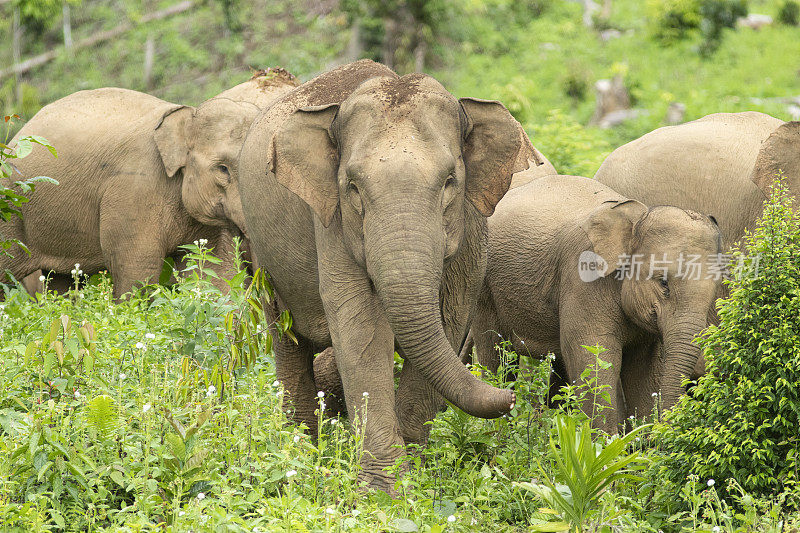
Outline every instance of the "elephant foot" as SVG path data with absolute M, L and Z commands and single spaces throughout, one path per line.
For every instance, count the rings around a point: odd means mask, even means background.
M 325 403 L 326 407 L 325 412 L 326 417 L 334 417 L 343 414 L 347 414 L 346 405 L 344 399 L 344 392 L 341 380 L 335 360 L 335 352 L 331 346 L 315 357 L 313 365 L 314 380 L 319 390 L 325 393 Z
M 398 469 L 396 466 L 396 460 L 400 455 L 394 458 L 382 459 L 377 459 L 370 456 L 367 451 L 361 461 L 362 465 L 361 471 L 358 476 L 358 485 L 360 490 L 368 491 L 379 490 L 384 492 L 395 500 L 401 496 L 395 488 L 396 480 L 408 471 L 408 465 L 407 461 L 403 461 Z

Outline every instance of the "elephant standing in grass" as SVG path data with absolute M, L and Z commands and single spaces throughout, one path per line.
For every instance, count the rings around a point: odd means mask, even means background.
M 165 257 L 178 255 L 179 246 L 204 238 L 220 257 L 226 258 L 232 250 L 232 237 L 245 231 L 243 220 L 232 218 L 231 201 L 238 205 L 238 187 L 230 188 L 238 171 L 238 154 L 251 122 L 268 102 L 293 89 L 298 84 L 291 75 L 282 70 L 257 73 L 257 77 L 201 104 L 197 108 L 169 103 L 139 92 L 115 88 L 80 91 L 44 107 L 16 135 L 43 135 L 59 151 L 57 160 L 40 146 L 16 164 L 23 178 L 44 175 L 59 180 L 60 186 L 41 185 L 22 209 L 23 218 L 3 223 L 0 232 L 19 239 L 29 247 L 30 256 L 16 248 L 13 257 L 0 257 L 0 267 L 20 280 L 32 273 L 37 284 L 40 269 L 66 275 L 78 263 L 87 275 L 107 268 L 113 275 L 115 299 L 131 289 L 134 284 L 157 281 Z M 217 269 L 227 275 L 234 262 L 229 257 Z
M 537 158 L 522 129 L 500 103 L 466 98 L 456 99 L 432 78 L 418 73 L 400 77 L 382 65 L 364 60 L 337 68 L 298 87 L 260 115 L 250 129 L 240 156 L 240 191 L 243 210 L 255 257 L 270 275 L 281 310 L 290 309 L 298 344 L 285 341 L 276 343 L 276 366 L 293 418 L 316 431 L 317 390 L 312 371 L 313 353 L 333 345 L 348 414 L 366 424 L 360 480 L 392 494 L 395 476 L 384 470 L 404 455 L 403 444 L 425 441 L 425 422 L 434 416 L 441 404 L 439 393 L 467 412 L 480 417 L 497 417 L 511 410 L 515 401 L 512 391 L 497 389 L 473 376 L 459 360 L 456 351 L 464 339 L 485 268 L 486 219 L 507 190 L 513 173 Z M 393 372 L 393 354 L 396 348 L 405 360 L 396 395 Z
M 603 163 L 595 176 L 597 180 L 624 195 L 650 205 L 671 205 L 713 215 L 719 223 L 725 250 L 740 239 L 746 229 L 753 229 L 771 185 L 779 170 L 783 171 L 790 189 L 795 192 L 800 191 L 800 122 L 785 122 L 765 114 L 756 112 L 712 114 L 685 124 L 660 128 L 615 150 Z
M 701 352 L 691 340 L 707 326 L 721 276 L 709 270 L 708 261 L 717 260 L 722 240 L 716 223 L 707 216 L 669 206 L 648 207 L 588 178 L 550 175 L 509 191 L 489 219 L 489 250 L 486 277 L 471 328 L 478 360 L 494 372 L 500 362 L 495 346 L 500 336 L 511 341 L 516 352 L 537 355 L 554 353 L 566 370 L 566 379 L 577 380 L 586 367 L 595 363 L 594 356 L 581 346 L 601 345 L 608 350 L 600 357 L 613 366 L 599 371 L 599 384 L 610 387 L 611 407 L 618 410 L 597 425 L 614 434 L 626 411 L 618 403 L 620 377 L 629 414 L 646 415 L 653 407 L 652 393 L 660 391 L 664 409 L 672 406 L 683 391 L 681 380 L 690 374 Z M 694 272 L 684 265 L 690 256 L 702 257 Z M 662 351 L 652 349 L 663 339 Z

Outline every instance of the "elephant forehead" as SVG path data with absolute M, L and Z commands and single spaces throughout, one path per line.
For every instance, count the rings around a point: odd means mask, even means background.
M 398 78 L 376 78 L 365 82 L 342 103 L 342 112 L 344 116 L 366 112 L 378 114 L 393 120 L 401 120 L 407 117 L 411 117 L 439 112 L 444 116 L 449 116 L 457 121 L 459 116 L 459 105 L 457 100 L 437 81 L 429 76 L 418 74 L 412 74 Z M 444 117 L 431 117 L 437 120 Z
M 196 145 L 201 145 L 211 143 L 226 142 L 242 143 L 251 123 L 259 111 L 253 104 L 242 104 L 230 101 L 222 102 L 207 103 L 199 107 L 192 122 L 193 137 Z

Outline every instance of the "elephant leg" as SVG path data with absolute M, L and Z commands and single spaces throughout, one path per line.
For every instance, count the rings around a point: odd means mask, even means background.
M 276 377 L 284 388 L 283 409 L 288 419 L 297 424 L 304 424 L 312 435 L 318 435 L 318 419 L 315 411 L 319 408 L 316 386 L 313 373 L 313 348 L 308 341 L 298 336 L 296 345 L 286 334 L 280 339 L 274 326 L 280 314 L 280 308 L 279 298 L 271 304 L 264 305 L 265 320 L 269 326 L 269 331 L 273 338 L 273 346 L 275 354 Z
M 612 323 L 607 323 L 586 309 L 585 303 L 578 301 L 575 306 L 561 306 L 561 351 L 569 380 L 577 384 L 582 372 L 588 367 L 596 364 L 595 356 L 582 346 L 600 345 L 607 350 L 598 357 L 612 365 L 608 368 L 601 368 L 598 364 L 596 373 L 592 373 L 589 378 L 597 378 L 593 386 L 607 392 L 610 402 L 607 402 L 598 395 L 588 393 L 584 401 L 583 410 L 587 416 L 591 417 L 593 427 L 602 429 L 610 434 L 618 433 L 617 421 L 620 416 L 618 401 L 618 387 L 622 362 L 622 349 L 616 336 L 607 332 L 616 331 Z M 601 412 L 596 408 L 601 405 L 605 405 Z
M 395 409 L 394 378 L 394 338 L 390 327 L 378 306 L 363 312 L 375 319 L 367 320 L 357 315 L 346 321 L 341 316 L 332 320 L 328 314 L 336 358 L 349 417 L 357 429 L 360 423 L 364 437 L 364 445 L 359 482 L 394 495 L 395 475 L 385 470 L 395 465 L 398 459 L 405 455 L 404 442 L 401 436 Z
M 136 285 L 144 285 L 157 282 L 162 269 L 165 256 L 164 252 L 148 243 L 140 246 L 134 245 L 121 249 L 113 249 L 110 253 L 103 251 L 110 268 L 113 279 L 113 295 L 115 300 L 119 300 L 123 294 L 130 292 Z
M 659 379 L 661 372 L 660 354 L 663 345 L 659 342 L 633 348 L 625 351 L 621 376 L 622 385 L 626 402 L 626 415 L 635 417 L 639 419 L 649 416 L 653 411 L 658 399 L 657 395 Z
M 342 414 L 346 414 L 346 406 L 344 400 L 344 392 L 340 376 L 336 364 L 335 353 L 332 347 L 329 347 L 314 358 L 313 367 L 313 378 L 316 385 L 320 391 L 324 392 L 326 408 L 325 412 L 326 416 L 333 417 Z
M 342 245 L 341 236 L 322 238 L 318 237 L 319 286 L 350 420 L 358 431 L 362 430 L 364 438 L 359 483 L 394 495 L 395 474 L 387 470 L 406 454 L 395 410 L 394 363 L 394 334 L 371 282 L 364 271 L 354 263 Z M 335 231 L 332 226 L 327 232 Z
M 432 420 L 444 405 L 444 400 L 413 365 L 407 358 L 404 362 L 399 381 L 395 404 L 395 409 L 399 422 L 401 434 L 406 445 L 413 444 L 421 447 L 427 444 L 430 428 L 428 421 Z

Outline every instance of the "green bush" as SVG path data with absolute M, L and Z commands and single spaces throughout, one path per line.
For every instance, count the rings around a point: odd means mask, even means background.
M 648 0 L 646 6 L 648 20 L 653 34 L 657 39 L 664 41 L 672 41 L 684 37 L 688 31 L 699 27 L 701 22 L 700 9 L 700 0 Z
M 780 23 L 793 26 L 797 26 L 800 25 L 800 4 L 795 0 L 785 0 L 779 10 L 777 18 Z
M 700 11 L 702 17 L 701 28 L 703 37 L 703 41 L 700 46 L 700 50 L 701 54 L 706 56 L 716 51 L 719 47 L 721 43 L 724 28 L 734 28 L 738 18 L 746 16 L 748 12 L 747 4 L 747 0 L 703 0 L 701 4 Z
M 655 431 L 660 450 L 654 473 L 658 478 L 682 486 L 691 475 L 699 476 L 700 481 L 732 479 L 751 494 L 766 496 L 795 486 L 798 478 L 800 439 L 800 240 L 800 215 L 791 210 L 793 202 L 786 187 L 777 181 L 757 229 L 744 238 L 744 248 L 734 250 L 734 264 L 741 265 L 730 284 L 731 296 L 719 305 L 719 326 L 711 327 L 699 341 L 706 359 L 708 373 L 699 380 L 691 395 L 682 397 L 678 405 Z
M 550 161 L 559 173 L 583 176 L 593 176 L 599 166 L 611 150 L 610 145 L 603 139 L 601 130 L 585 127 L 578 123 L 572 118 L 559 110 L 553 110 L 548 114 L 547 121 L 543 124 L 530 125 L 526 127 L 533 143 Z

